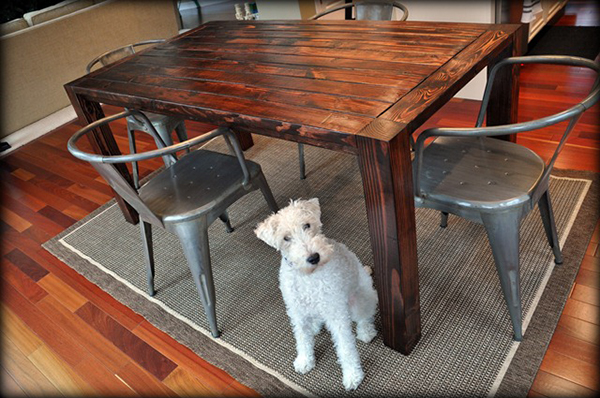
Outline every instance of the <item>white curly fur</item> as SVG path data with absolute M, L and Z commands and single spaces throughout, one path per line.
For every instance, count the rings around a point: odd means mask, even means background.
M 352 329 L 352 321 L 357 323 L 357 339 L 369 343 L 377 333 L 373 323 L 377 304 L 377 295 L 367 268 L 362 266 L 358 258 L 343 244 L 327 238 L 321 233 L 320 208 L 318 199 L 314 199 L 291 201 L 289 206 L 272 215 L 257 226 L 255 232 L 259 239 L 278 250 L 282 256 L 279 278 L 280 287 L 296 340 L 297 354 L 294 364 L 296 372 L 305 374 L 315 366 L 314 339 L 324 324 L 331 334 L 343 375 L 343 384 L 347 391 L 356 389 L 362 381 L 364 376 Z

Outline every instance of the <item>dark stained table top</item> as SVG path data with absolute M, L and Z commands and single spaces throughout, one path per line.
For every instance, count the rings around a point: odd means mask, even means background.
M 67 85 L 67 89 L 90 100 L 160 113 L 182 115 L 188 118 L 220 125 L 229 124 L 238 130 L 281 137 L 354 153 L 356 134 L 386 140 L 405 128 L 415 129 L 440 107 L 509 43 L 506 39 L 518 26 L 457 23 L 378 21 L 328 21 L 233 21 L 211 22 L 125 60 L 96 71 Z

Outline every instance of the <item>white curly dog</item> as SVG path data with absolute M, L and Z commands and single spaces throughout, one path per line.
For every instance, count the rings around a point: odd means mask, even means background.
M 370 342 L 377 334 L 373 321 L 377 304 L 377 295 L 367 268 L 363 267 L 356 255 L 343 244 L 327 238 L 322 234 L 321 211 L 318 198 L 291 201 L 289 206 L 270 216 L 257 226 L 255 232 L 259 239 L 278 250 L 282 256 L 279 275 L 280 287 L 296 340 L 297 356 L 294 362 L 296 373 L 305 374 L 315 367 L 314 338 L 324 324 L 331 334 L 343 375 L 343 384 L 346 390 L 355 390 L 362 381 L 364 376 L 351 323 L 356 322 L 356 337 L 363 342 Z

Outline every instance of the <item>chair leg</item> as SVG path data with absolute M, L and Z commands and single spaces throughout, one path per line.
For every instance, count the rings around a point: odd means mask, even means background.
M 187 130 L 186 129 L 185 122 L 183 121 L 175 127 L 175 131 L 177 136 L 179 140 L 179 142 L 183 142 L 188 140 Z M 188 148 L 185 152 L 189 153 L 190 149 Z
M 173 139 L 172 141 L 171 131 L 168 131 L 165 126 L 161 125 L 154 125 L 155 128 L 158 134 L 167 147 L 173 145 Z M 162 157 L 166 167 L 170 166 L 176 161 L 170 156 L 166 155 Z M 162 147 L 158 140 L 155 140 L 158 148 Z
M 143 243 L 145 261 L 147 266 L 147 271 L 148 293 L 151 297 L 155 295 L 154 281 L 155 267 L 153 252 L 152 231 L 152 225 L 146 222 L 140 220 L 139 224 Z
M 178 235 L 193 278 L 200 296 L 207 318 L 212 336 L 216 338 L 220 335 L 217 326 L 215 301 L 216 299 L 211 266 L 207 228 L 208 228 L 207 222 L 205 218 L 201 218 L 193 221 L 174 224 L 172 226 L 173 231 Z
M 304 179 L 306 178 L 305 169 L 304 148 L 304 144 L 300 143 L 298 143 L 299 161 L 300 175 L 300 179 Z
M 135 130 L 130 129 L 128 125 L 127 131 L 128 135 L 129 147 L 130 153 L 133 154 L 137 153 L 135 137 Z M 132 172 L 133 176 L 134 186 L 137 190 L 139 187 L 139 167 L 137 162 L 132 162 Z
M 219 215 L 219 219 L 224 223 L 225 223 L 227 233 L 230 233 L 234 231 L 233 227 L 231 225 L 229 216 L 227 211 L 226 211 Z
M 505 300 L 509 310 L 514 332 L 514 338 L 517 342 L 522 340 L 522 321 L 520 291 L 519 260 L 519 233 L 520 215 L 518 211 L 491 214 L 487 213 L 482 215 L 482 219 L 489 239 L 501 285 Z
M 547 190 L 541 197 L 537 204 L 539 208 L 547 238 L 551 248 L 552 248 L 554 255 L 556 264 L 562 264 L 563 260 L 557 233 L 554 217 L 549 194 Z
M 448 213 L 446 212 L 442 212 L 440 213 L 441 217 L 440 222 L 440 227 L 442 228 L 446 228 L 447 226 L 448 217 Z
M 279 209 L 279 208 L 272 193 L 264 175 L 261 171 L 258 177 L 258 181 L 259 187 L 266 201 L 272 212 L 276 213 Z
M 187 140 L 188 138 L 186 127 L 184 122 L 183 121 L 175 127 L 175 130 L 177 135 L 180 142 L 183 142 Z

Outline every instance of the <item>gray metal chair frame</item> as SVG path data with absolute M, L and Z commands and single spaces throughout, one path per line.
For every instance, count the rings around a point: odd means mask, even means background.
M 331 13 L 354 6 L 356 15 L 355 16 L 356 20 L 391 20 L 393 15 L 393 9 L 396 8 L 402 10 L 403 14 L 399 21 L 405 21 L 408 17 L 408 9 L 402 4 L 396 1 L 374 0 L 363 0 L 337 6 L 324 11 L 309 18 L 309 20 L 314 20 Z
M 164 115 L 145 112 L 145 114 L 162 139 L 167 145 L 171 145 L 173 142 L 171 134 L 174 129 L 180 143 L 187 140 L 187 134 L 184 119 Z M 86 67 L 86 72 L 90 73 L 96 64 L 106 66 L 121 59 L 136 53 L 136 49 L 141 47 L 145 48 L 150 45 L 162 43 L 166 41 L 160 38 L 155 40 L 149 40 L 123 46 L 106 52 L 93 59 Z M 127 123 L 128 129 L 133 135 L 133 131 L 141 131 L 150 134 L 147 125 L 134 117 L 127 117 Z M 162 159 L 168 167 L 171 163 L 171 157 L 166 156 Z
M 403 10 L 403 14 L 399 21 L 405 21 L 408 17 L 408 9 L 402 4 L 395 1 L 375 0 L 358 1 L 334 7 L 310 17 L 309 20 L 315 20 L 325 15 L 344 9 L 351 7 L 355 7 L 356 13 L 356 20 L 391 20 L 393 15 L 393 9 L 396 8 Z M 304 144 L 300 143 L 298 145 L 299 156 L 300 178 L 305 180 L 306 176 L 306 171 L 304 151 Z
M 538 204 L 548 241 L 553 251 L 556 265 L 563 263 L 548 188 L 551 170 L 571 131 L 583 113 L 597 102 L 600 95 L 599 80 L 598 76 L 589 95 L 579 103 L 564 111 L 536 120 L 500 126 L 482 127 L 491 92 L 492 84 L 498 70 L 508 65 L 537 63 L 563 65 L 589 68 L 599 73 L 600 66 L 589 59 L 564 56 L 527 56 L 508 58 L 496 64 L 490 73 L 475 128 L 434 128 L 423 131 L 417 138 L 413 166 L 416 206 L 435 209 L 442 211 L 441 226 L 446 228 L 448 212 L 484 225 L 488 236 L 505 300 L 507 304 L 513 327 L 515 340 L 520 341 L 522 337 L 522 323 L 519 268 L 519 227 L 521 219 Z M 489 137 L 532 131 L 554 125 L 567 120 L 568 125 L 552 157 L 548 163 L 532 151 L 518 144 Z M 437 137 L 425 148 L 425 141 L 431 137 Z
M 278 207 L 259 165 L 245 159 L 235 136 L 228 128 L 221 127 L 209 133 L 167 147 L 144 114 L 134 110 L 127 110 L 118 114 L 104 118 L 92 123 L 75 133 L 68 142 L 68 149 L 75 157 L 89 162 L 120 196 L 124 198 L 140 215 L 140 226 L 147 269 L 148 293 L 154 296 L 154 262 L 152 238 L 152 226 L 162 227 L 178 236 L 203 305 L 212 335 L 218 337 L 215 303 L 215 294 L 209 250 L 208 234 L 207 229 L 216 218 L 220 218 L 226 225 L 228 233 L 232 231 L 227 212 L 228 207 L 243 196 L 259 188 L 272 212 L 278 211 Z M 110 123 L 134 115 L 139 122 L 148 124 L 148 130 L 158 144 L 158 149 L 136 153 L 134 137 L 130 135 L 131 154 L 108 156 L 85 152 L 79 149 L 76 144 L 81 137 L 93 131 L 98 131 Z M 170 157 L 171 166 L 155 173 L 144 184 L 140 185 L 138 166 L 139 161 L 166 156 Z M 174 156 L 176 152 L 188 149 L 218 136 L 224 138 L 233 156 L 202 149 L 190 151 L 177 160 Z M 133 187 L 115 168 L 115 163 L 131 163 L 133 172 Z

